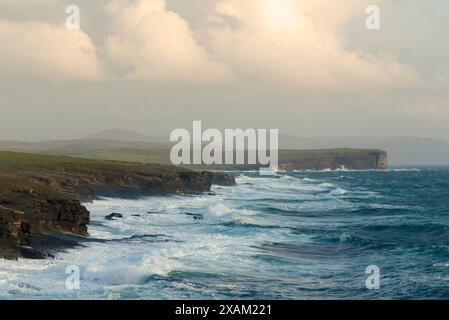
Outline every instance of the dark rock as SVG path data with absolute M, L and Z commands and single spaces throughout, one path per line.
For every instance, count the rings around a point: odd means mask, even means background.
M 149 211 L 146 213 L 152 215 L 167 214 L 166 212 L 158 211 Z
M 31 259 L 43 259 L 54 258 L 54 256 L 52 254 L 35 249 L 31 247 L 22 246 L 20 249 L 20 254 L 22 258 Z
M 206 172 L 208 171 L 202 173 L 206 175 L 210 181 L 211 185 L 228 186 L 235 186 L 236 182 L 234 176 L 225 173 L 219 172 Z
M 123 215 L 119 213 L 112 213 L 110 214 L 105 216 L 105 219 L 108 220 L 114 220 L 114 218 L 123 218 Z
M 28 289 L 37 291 L 41 291 L 41 289 L 35 286 L 22 282 L 21 281 L 18 285 L 19 288 L 24 289 Z
M 203 220 L 204 218 L 205 217 L 201 214 L 189 213 L 184 213 L 185 215 L 193 217 L 196 220 Z

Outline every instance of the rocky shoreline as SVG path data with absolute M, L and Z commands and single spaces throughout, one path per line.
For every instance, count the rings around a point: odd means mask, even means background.
M 54 157 L 20 153 L 0 152 L 0 257 L 8 259 L 27 258 L 47 258 L 50 254 L 37 248 L 42 246 L 48 234 L 69 234 L 86 236 L 90 213 L 82 204 L 102 196 L 126 198 L 135 198 L 159 193 L 176 194 L 208 192 L 213 184 L 231 186 L 236 184 L 232 176 L 222 173 L 193 171 L 181 168 L 168 166 L 109 161 L 90 160 L 62 157 Z

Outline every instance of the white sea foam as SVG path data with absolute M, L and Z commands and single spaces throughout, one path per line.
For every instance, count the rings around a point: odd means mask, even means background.
M 342 209 L 353 208 L 353 204 L 334 197 L 346 192 L 334 182 L 286 175 L 263 177 L 246 173 L 237 177 L 237 187 L 225 187 L 213 186 L 214 195 L 176 196 L 157 196 L 136 200 L 128 200 L 105 198 L 85 204 L 91 214 L 92 223 L 89 227 L 90 236 L 103 241 L 89 242 L 82 248 L 74 248 L 57 254 L 56 260 L 38 261 L 21 260 L 17 262 L 0 261 L 0 297 L 11 297 L 7 290 L 14 289 L 18 296 L 23 296 L 25 289 L 18 287 L 18 282 L 23 281 L 42 290 L 37 293 L 27 289 L 33 294 L 51 298 L 65 296 L 71 297 L 77 294 L 85 298 L 121 298 L 136 286 L 158 286 L 149 280 L 152 276 L 167 277 L 176 271 L 185 272 L 204 272 L 223 275 L 236 273 L 253 277 L 256 269 L 265 274 L 272 272 L 270 265 L 253 258 L 261 253 L 257 248 L 267 243 L 288 242 L 291 238 L 292 214 L 323 212 L 333 209 L 337 206 Z M 66 277 L 65 268 L 69 265 L 78 265 L 81 271 L 81 293 L 68 293 L 64 285 Z M 180 290 L 196 290 L 187 283 L 171 284 Z M 106 220 L 105 216 L 113 212 L 124 214 L 122 219 Z M 284 215 L 268 214 L 262 210 L 267 207 L 289 214 Z M 174 297 L 170 292 L 163 292 L 163 288 L 156 287 L 153 292 L 159 292 L 158 296 Z M 297 235 L 296 239 L 311 241 L 311 235 Z M 304 220 L 301 225 L 309 225 Z
M 111 262 L 107 264 L 90 263 L 85 268 L 84 277 L 86 280 L 97 281 L 110 285 L 133 284 L 141 284 L 145 282 L 148 276 L 153 275 L 167 276 L 170 271 L 182 268 L 182 264 L 171 259 L 156 252 L 154 252 L 150 255 L 146 255 L 139 261 L 127 261 L 126 255 L 119 260 Z
M 318 186 L 325 188 L 329 188 L 333 187 L 333 184 L 329 183 L 322 183 Z
M 337 188 L 331 191 L 332 196 L 333 195 L 343 195 L 347 194 L 347 191 L 345 189 L 339 188 Z

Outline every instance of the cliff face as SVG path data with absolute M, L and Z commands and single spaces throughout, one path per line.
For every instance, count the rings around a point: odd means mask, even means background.
M 46 258 L 48 254 L 33 249 L 34 241 L 49 232 L 68 233 L 87 236 L 87 226 L 89 222 L 89 212 L 80 202 L 93 200 L 99 196 L 114 196 L 124 198 L 140 197 L 157 193 L 192 193 L 209 191 L 212 184 L 227 185 L 235 185 L 234 178 L 222 173 L 200 172 L 173 167 L 108 161 L 77 160 L 70 158 L 40 156 L 0 152 L 0 257 L 14 259 L 19 257 L 34 258 Z
M 365 170 L 376 169 L 383 170 L 388 168 L 388 161 L 387 152 L 380 150 L 362 150 L 341 149 L 337 150 L 329 150 L 311 151 L 305 152 L 296 156 L 288 155 L 279 161 L 279 169 L 288 171 L 295 170 L 322 170 L 329 169 L 334 170 L 343 168 L 353 170 Z
M 18 198 L 9 197 L 8 201 L 2 198 L 0 208 L 0 257 L 14 259 L 21 256 L 26 257 L 32 257 L 37 255 L 40 257 L 47 257 L 45 253 L 32 250 L 33 243 L 33 239 L 48 231 L 52 231 L 82 235 L 87 235 L 87 226 L 89 222 L 89 213 L 85 207 L 81 205 L 78 200 L 64 198 L 61 194 L 61 198 L 51 198 L 47 199 L 47 195 L 40 192 L 29 193 L 29 191 L 23 191 L 23 193 L 17 192 L 15 194 Z M 10 208 L 6 207 L 7 204 Z

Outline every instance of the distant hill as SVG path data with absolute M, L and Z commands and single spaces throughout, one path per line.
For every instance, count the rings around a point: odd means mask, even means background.
M 109 130 L 104 130 L 94 133 L 83 138 L 80 140 L 103 140 L 126 141 L 137 141 L 142 142 L 163 143 L 168 143 L 169 140 L 168 137 L 160 136 L 153 136 L 147 135 L 134 131 L 130 130 L 116 129 L 107 129 Z
M 48 141 L 33 143 L 28 143 L 13 141 L 0 141 L 0 151 L 24 151 L 35 152 L 59 150 L 83 149 L 114 149 L 129 148 L 142 150 L 165 149 L 169 149 L 169 145 L 165 143 L 138 141 L 114 140 L 95 140 L 62 140 Z

